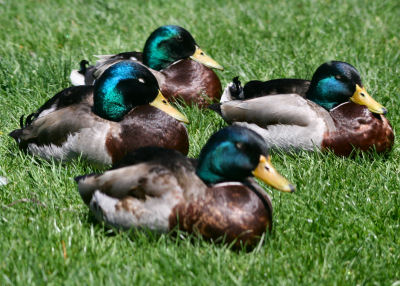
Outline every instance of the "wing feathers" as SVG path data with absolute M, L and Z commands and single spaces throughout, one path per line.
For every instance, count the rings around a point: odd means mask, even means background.
M 78 181 L 78 189 L 84 201 L 88 204 L 96 189 L 109 196 L 120 199 L 127 196 L 138 197 L 150 196 L 153 197 L 159 197 L 170 191 L 180 189 L 178 182 L 173 174 L 168 169 L 150 164 L 143 163 L 135 165 L 111 170 L 110 170 L 101 175 L 85 177 Z
M 247 100 L 241 101 L 230 101 L 221 104 L 221 109 L 224 119 L 230 123 L 235 122 L 245 122 L 254 123 L 262 127 L 274 124 L 295 125 L 306 126 L 310 123 L 315 113 L 310 106 L 308 101 L 296 94 L 284 94 L 282 95 L 271 95 Z

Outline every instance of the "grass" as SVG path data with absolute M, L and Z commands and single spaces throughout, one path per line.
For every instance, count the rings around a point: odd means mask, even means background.
M 398 1 L 324 0 L 278 1 L 194 1 L 190 0 L 162 1 L 100 1 L 0 0 L 0 176 L 6 176 L 11 183 L 0 188 L 0 284 L 57 285 L 61 284 L 210 285 L 400 285 L 400 179 L 398 173 L 400 151 L 398 142 L 388 156 L 358 156 L 353 159 L 335 157 L 331 154 L 273 154 L 273 160 L 278 169 L 299 187 L 297 193 L 290 195 L 272 192 L 274 211 L 274 231 L 252 252 L 235 252 L 224 246 L 211 244 L 196 238 L 175 238 L 169 235 L 158 235 L 142 232 L 114 234 L 95 223 L 80 198 L 73 180 L 74 176 L 94 171 L 92 167 L 78 160 L 69 164 L 46 162 L 22 153 L 7 134 L 18 126 L 19 116 L 33 111 L 54 94 L 69 85 L 68 74 L 83 57 L 93 61 L 95 54 L 106 54 L 141 49 L 148 34 L 162 24 L 177 24 L 189 29 L 203 49 L 225 67 L 226 71 L 218 73 L 224 86 L 236 74 L 243 80 L 288 77 L 310 78 L 318 65 L 329 59 L 343 60 L 355 65 L 360 72 L 369 93 L 389 109 L 388 117 L 396 133 L 400 126 L 399 87 L 400 57 L 400 5 Z M 196 156 L 208 137 L 224 124 L 218 116 L 210 112 L 186 107 L 184 111 L 192 122 L 189 128 L 191 146 L 190 155 Z

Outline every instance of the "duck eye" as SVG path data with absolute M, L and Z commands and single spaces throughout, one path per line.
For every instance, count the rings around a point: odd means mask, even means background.
M 183 41 L 183 37 L 180 35 L 179 34 L 176 38 L 178 42 L 182 42 Z
M 145 80 L 143 78 L 139 78 L 138 81 L 142 83 L 145 83 Z
M 237 149 L 242 150 L 244 146 L 243 143 L 239 142 L 238 141 L 235 145 Z
M 342 76 L 338 75 L 337 75 L 334 77 L 338 80 L 342 80 L 343 79 Z

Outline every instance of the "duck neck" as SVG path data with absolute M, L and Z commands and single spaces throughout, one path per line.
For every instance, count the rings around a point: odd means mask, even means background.
M 198 166 L 196 172 L 196 173 L 202 180 L 204 182 L 207 184 L 215 184 L 222 181 L 225 181 L 226 179 L 216 173 L 215 166 L 216 162 L 213 162 L 212 154 L 208 154 L 203 157 L 199 158 Z
M 321 106 L 325 109 L 329 111 L 336 106 L 346 101 L 346 99 L 339 95 L 344 91 L 338 90 L 338 86 L 335 84 L 331 78 L 327 78 L 320 81 L 316 84 L 312 83 L 306 97 L 310 100 L 316 103 Z
M 166 68 L 167 67 L 175 61 L 168 56 L 168 53 L 166 49 L 159 46 L 159 43 L 162 39 L 161 38 L 159 42 L 157 39 L 155 39 L 151 42 L 147 44 L 147 41 L 143 51 L 143 62 L 144 64 L 152 69 L 159 71 Z

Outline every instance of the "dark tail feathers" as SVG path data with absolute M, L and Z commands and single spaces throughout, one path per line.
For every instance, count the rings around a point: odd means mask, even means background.
M 29 114 L 25 120 L 25 123 L 24 120 L 24 116 L 23 114 L 20 118 L 20 128 L 22 129 L 26 127 L 31 124 L 33 120 L 37 117 L 37 113 L 32 113 L 30 114 Z
M 20 143 L 20 138 L 22 134 L 23 129 L 28 125 L 28 121 L 31 122 L 32 114 L 26 118 L 26 119 L 24 123 L 24 115 L 21 116 L 19 121 L 20 125 L 20 129 L 16 129 L 9 133 L 8 135 L 14 139 L 19 145 Z
M 216 104 L 212 104 L 208 106 L 208 109 L 210 109 L 214 111 L 220 115 L 222 116 L 221 105 L 221 103 L 214 103 Z
M 99 174 L 93 173 L 91 174 L 83 175 L 75 177 L 74 180 L 77 182 L 75 183 L 80 183 L 78 182 L 88 177 L 96 176 Z
M 244 97 L 243 92 L 243 88 L 239 79 L 239 76 L 235 76 L 232 81 L 234 84 L 233 86 L 229 87 L 230 92 L 232 97 L 238 99 L 243 99 Z
M 9 136 L 16 140 L 17 143 L 21 142 L 20 141 L 20 137 L 22 134 L 22 129 L 16 129 L 9 133 Z
M 80 65 L 80 70 L 78 72 L 83 75 L 85 75 L 85 74 L 87 70 L 87 65 L 89 65 L 89 62 L 86 60 L 82 60 L 79 65 Z
M 33 113 L 29 115 L 28 115 L 24 121 L 24 115 L 21 116 L 19 122 L 20 120 L 20 129 L 16 129 L 9 133 L 8 135 L 14 139 L 18 144 L 20 149 L 25 150 L 26 150 L 28 142 L 24 140 L 21 140 L 21 136 L 23 135 L 23 130 L 32 123 L 33 120 L 37 117 L 37 113 Z

